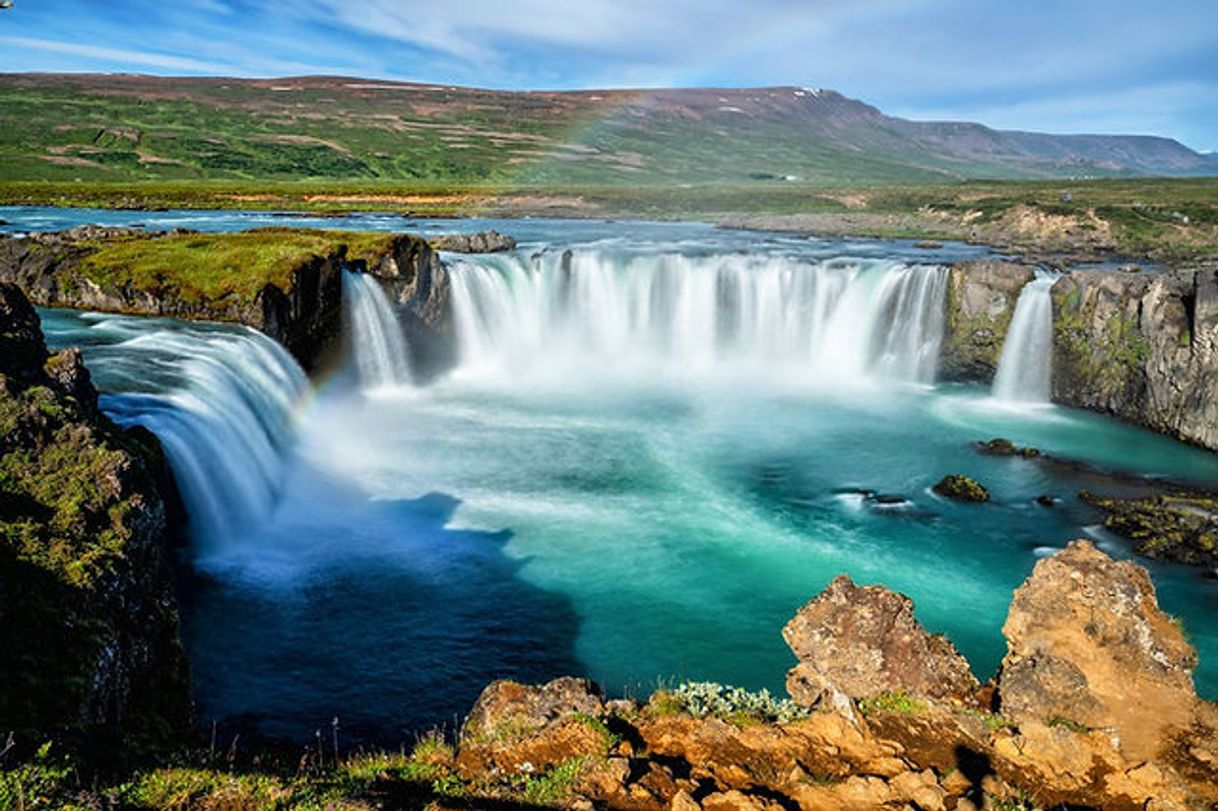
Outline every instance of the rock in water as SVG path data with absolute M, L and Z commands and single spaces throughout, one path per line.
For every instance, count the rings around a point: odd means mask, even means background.
M 953 474 L 945 477 L 933 487 L 934 492 L 944 497 L 959 501 L 974 502 L 988 502 L 990 497 L 988 491 L 984 486 L 967 476 Z
M 428 240 L 434 250 L 471 254 L 493 253 L 514 250 L 517 242 L 512 237 L 504 235 L 494 230 L 487 230 L 472 234 L 465 234 L 445 235 L 432 238 Z
M 1002 457 L 1018 456 L 1026 458 L 1036 458 L 1042 454 L 1037 448 L 1016 446 L 1013 442 L 1004 438 L 994 438 L 988 441 L 975 443 L 975 447 L 980 455 Z
M 1116 735 L 1125 754 L 1137 758 L 1154 756 L 1172 731 L 1188 727 L 1195 716 L 1197 701 L 1192 676 L 1197 654 L 1173 620 L 1159 609 L 1154 588 L 1146 570 L 1132 563 L 1113 561 L 1088 541 L 1073 541 L 1065 550 L 1038 562 L 1030 577 L 1016 592 L 1003 631 L 1009 645 L 999 676 L 998 691 L 1002 714 L 1015 720 L 1108 730 Z
M 859 587 L 843 574 L 800 610 L 783 630 L 783 638 L 801 662 L 787 674 L 787 689 L 796 701 L 806 706 L 842 706 L 842 697 L 861 698 L 898 690 L 934 698 L 968 698 L 979 686 L 965 659 L 944 636 L 928 634 L 915 618 L 911 599 L 880 586 Z

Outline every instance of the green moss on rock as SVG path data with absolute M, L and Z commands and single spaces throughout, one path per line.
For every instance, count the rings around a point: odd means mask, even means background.
M 83 276 L 106 291 L 131 290 L 159 295 L 172 290 L 180 300 L 191 302 L 214 302 L 232 298 L 243 304 L 251 303 L 268 283 L 286 291 L 292 288 L 291 272 L 313 259 L 342 252 L 348 261 L 371 263 L 391 250 L 395 239 L 392 234 L 281 228 L 264 228 L 235 233 L 210 234 L 190 233 L 152 237 L 138 235 L 96 242 L 88 246 L 93 251 L 82 259 L 77 269 Z
M 1218 494 L 1175 492 L 1137 498 L 1104 497 L 1084 490 L 1079 495 L 1080 499 L 1106 512 L 1104 526 L 1113 532 L 1134 542 L 1134 550 L 1137 554 L 1152 558 L 1172 560 L 1188 564 L 1213 566 L 1218 565 Z
M 39 363 L 7 363 L 0 379 L 0 623 L 0 730 L 15 733 L 17 746 L 32 746 L 46 739 L 64 739 L 104 756 L 119 755 L 119 746 L 97 744 L 121 733 L 129 735 L 122 748 L 128 752 L 181 733 L 188 727 L 186 672 L 176 634 L 177 618 L 167 559 L 165 513 L 153 471 L 158 463 L 145 446 L 105 419 L 96 409 L 96 393 L 76 353 L 63 353 Z M 11 344 L 41 338 L 37 316 L 17 288 L 0 284 L 0 355 L 12 360 Z M 37 361 L 37 353 L 26 352 L 26 360 Z
M 953 474 L 945 477 L 932 487 L 934 492 L 946 498 L 959 501 L 980 503 L 989 501 L 990 497 L 987 488 L 968 476 Z

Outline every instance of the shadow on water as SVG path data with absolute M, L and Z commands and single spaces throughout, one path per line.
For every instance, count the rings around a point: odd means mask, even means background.
M 501 677 L 533 682 L 584 672 L 573 651 L 579 621 L 568 600 L 524 582 L 517 574 L 524 561 L 512 559 L 503 550 L 512 533 L 446 529 L 460 502 L 451 496 L 432 493 L 416 500 L 363 503 L 359 525 L 312 527 L 330 548 L 322 564 L 288 573 L 192 569 L 183 596 L 183 634 L 191 662 L 200 721 L 206 728 L 216 721 L 222 741 L 239 734 L 310 742 L 320 729 L 328 745 L 337 717 L 343 748 L 362 744 L 395 746 L 432 727 L 454 731 L 487 683 Z M 365 545 L 370 509 L 376 514 L 376 545 Z M 280 531 L 295 535 L 300 528 L 290 526 Z M 301 554 L 317 555 L 316 547 Z

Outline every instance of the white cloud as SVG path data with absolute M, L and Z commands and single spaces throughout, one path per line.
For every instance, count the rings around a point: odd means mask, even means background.
M 141 65 L 165 70 L 195 73 L 223 73 L 233 66 L 186 57 L 143 51 L 89 45 L 36 38 L 11 36 L 0 36 L 0 43 L 19 48 L 84 57 L 126 65 Z

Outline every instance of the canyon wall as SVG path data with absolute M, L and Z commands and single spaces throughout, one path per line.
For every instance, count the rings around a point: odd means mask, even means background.
M 1191 270 L 1149 274 L 1090 271 L 1070 271 L 1052 289 L 1054 318 L 1053 399 L 1061 404 L 1096 410 L 1209 449 L 1218 449 L 1218 315 L 1218 270 Z

